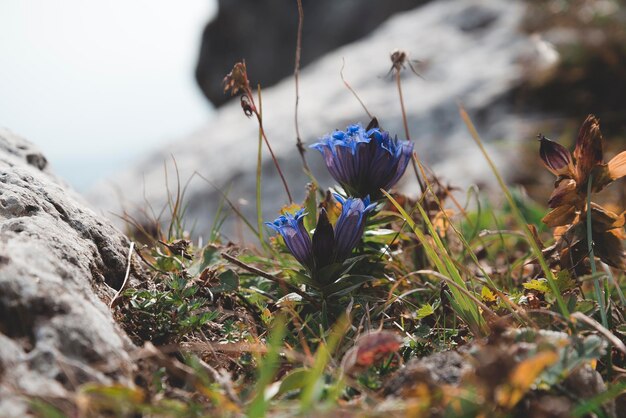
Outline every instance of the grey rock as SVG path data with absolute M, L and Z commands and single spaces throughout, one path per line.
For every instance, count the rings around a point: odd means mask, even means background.
M 385 383 L 382 391 L 385 396 L 402 396 L 402 394 L 411 393 L 417 384 L 426 384 L 430 386 L 451 385 L 458 385 L 464 375 L 474 370 L 467 358 L 463 357 L 463 355 L 456 351 L 444 351 L 422 358 L 416 358 L 411 360 L 405 367 L 401 369 Z
M 308 145 L 324 134 L 358 121 L 367 124 L 370 118 L 341 80 L 340 71 L 344 65 L 344 77 L 385 129 L 401 137 L 405 137 L 395 80 L 387 75 L 391 66 L 390 53 L 397 48 L 408 51 L 411 59 L 422 60 L 421 79 L 407 69 L 403 74 L 403 88 L 411 139 L 420 158 L 444 181 L 463 188 L 472 184 L 495 185 L 495 179 L 459 115 L 458 102 L 462 102 L 473 119 L 493 159 L 505 176 L 516 169 L 511 157 L 521 139 L 531 140 L 537 135 L 528 123 L 530 116 L 516 114 L 512 92 L 527 78 L 525 68 L 540 69 L 536 41 L 517 30 L 526 8 L 520 0 L 451 0 L 429 3 L 419 8 L 394 16 L 364 39 L 338 49 L 308 66 L 301 74 L 299 120 L 302 140 Z M 246 119 L 238 102 L 231 102 L 218 110 L 212 120 L 193 135 L 174 142 L 147 156 L 113 178 L 94 187 L 88 196 L 95 206 L 108 214 L 126 213 L 141 220 L 147 202 L 157 214 L 168 204 L 168 194 L 177 190 L 172 159 L 175 159 L 182 185 L 197 172 L 213 184 L 196 177 L 186 187 L 187 221 L 197 235 L 208 235 L 221 195 L 216 189 L 228 190 L 228 196 L 248 219 L 255 220 L 255 181 L 258 127 L 254 119 Z M 292 78 L 288 78 L 263 92 L 263 112 L 264 126 L 296 201 L 303 198 L 307 177 L 303 172 L 297 151 L 294 124 L 295 86 Z M 264 147 L 263 214 L 264 220 L 273 220 L 280 206 L 288 203 L 279 178 Z M 323 187 L 333 186 L 320 156 L 315 150 L 309 150 L 306 155 L 313 172 Z M 411 195 L 419 193 L 410 169 L 399 189 Z M 231 238 L 236 238 L 237 222 L 233 216 L 223 229 Z M 165 182 L 164 161 L 168 163 L 169 185 Z M 473 23 L 468 27 L 464 18 L 471 15 Z
M 222 79 L 230 70 L 235 62 L 245 58 L 254 76 L 254 82 L 269 87 L 293 72 L 298 21 L 297 4 L 295 0 L 219 0 L 217 17 L 205 27 L 196 70 L 196 78 L 204 94 L 214 105 L 219 106 L 228 101 L 229 97 L 223 94 Z M 394 13 L 417 7 L 429 0 L 370 0 L 366 2 L 358 0 L 302 0 L 305 19 L 302 32 L 301 66 L 305 66 L 330 51 L 366 36 Z
M 572 394 L 574 398 L 580 400 L 582 399 L 587 400 L 592 399 L 607 391 L 607 386 L 599 372 L 592 368 L 589 364 L 585 364 L 572 372 L 564 381 L 564 387 Z M 606 417 L 617 417 L 615 399 L 610 399 L 602 404 L 602 409 Z
M 5 130 L 0 130 L 0 409 L 3 417 L 26 417 L 28 399 L 34 397 L 52 401 L 64 398 L 78 386 L 87 382 L 108 384 L 116 382 L 132 385 L 131 372 L 134 366 L 129 355 L 134 346 L 114 321 L 106 302 L 112 298 L 121 286 L 125 276 L 129 246 L 128 240 L 108 222 L 93 212 L 83 200 L 59 181 L 49 170 L 44 156 L 33 145 Z M 140 266 L 133 261 L 130 280 L 139 280 L 143 274 Z

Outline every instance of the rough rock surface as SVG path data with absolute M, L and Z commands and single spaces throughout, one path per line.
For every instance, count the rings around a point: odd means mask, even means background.
M 405 367 L 401 369 L 390 379 L 385 384 L 382 391 L 385 396 L 392 396 L 400 397 L 404 394 L 409 394 L 414 391 L 416 384 L 425 384 L 434 386 L 445 385 L 458 385 L 464 374 L 468 373 L 473 370 L 467 358 L 455 351 L 444 351 L 422 358 L 416 358 L 411 360 Z
M 523 81 L 528 67 L 540 72 L 546 64 L 537 50 L 537 40 L 518 31 L 518 25 L 524 15 L 524 4 L 518 0 L 451 0 L 429 3 L 419 8 L 394 16 L 364 39 L 336 50 L 307 67 L 301 74 L 299 119 L 302 140 L 309 145 L 324 134 L 357 121 L 367 124 L 369 118 L 359 103 L 341 81 L 340 70 L 345 63 L 344 76 L 372 114 L 376 115 L 384 128 L 401 137 L 405 137 L 395 80 L 387 74 L 390 68 L 390 52 L 397 48 L 409 51 L 411 58 L 422 60 L 421 79 L 408 70 L 403 73 L 403 89 L 410 131 L 417 153 L 442 179 L 462 188 L 474 183 L 496 182 L 459 115 L 458 102 L 463 102 L 484 140 L 492 145 L 489 152 L 504 173 L 515 168 L 510 162 L 520 139 L 532 141 L 537 133 L 527 124 L 527 117 L 516 114 L 511 93 Z M 182 184 L 197 172 L 221 189 L 229 189 L 229 196 L 249 219 L 255 219 L 254 203 L 258 129 L 255 119 L 246 119 L 238 102 L 232 102 L 218 109 L 213 120 L 193 135 L 175 142 L 155 152 L 109 181 L 96 186 L 89 195 L 92 202 L 105 213 L 128 213 L 139 219 L 147 200 L 157 214 L 167 202 L 167 195 L 176 191 L 172 155 L 176 161 Z M 295 146 L 294 112 L 295 90 L 293 78 L 289 78 L 263 92 L 263 114 L 265 130 L 284 171 L 296 201 L 302 199 L 307 178 L 302 171 L 300 159 Z M 209 184 L 197 177 L 189 183 L 186 192 L 188 226 L 195 222 L 195 233 L 206 235 L 211 227 L 221 194 Z M 280 180 L 264 147 L 263 214 L 265 220 L 273 220 L 279 208 L 287 202 Z M 320 156 L 315 150 L 308 150 L 307 157 L 313 172 L 324 188 L 332 185 Z M 416 195 L 416 181 L 407 174 L 402 190 Z M 164 161 L 168 162 L 169 189 L 165 182 Z M 224 228 L 235 239 L 233 224 Z M 255 82 L 254 68 L 250 67 L 250 79 Z
M 115 323 L 106 304 L 121 286 L 125 276 L 129 246 L 129 241 L 108 222 L 90 210 L 82 199 L 69 190 L 50 173 L 45 157 L 30 143 L 5 130 L 0 130 L 0 413 L 4 417 L 27 417 L 27 398 L 35 397 L 51 400 L 66 398 L 68 392 L 85 382 L 107 383 L 120 382 L 131 384 L 130 373 L 133 367 L 129 354 L 132 344 Z M 130 280 L 137 279 L 141 273 L 140 267 L 132 266 Z
M 221 81 L 235 62 L 245 58 L 249 68 L 253 70 L 257 81 L 267 88 L 293 72 L 298 18 L 297 4 L 295 0 L 220 0 L 218 13 L 214 20 L 207 25 L 204 32 L 196 72 L 197 81 L 207 98 L 216 106 L 224 104 L 230 97 L 224 96 Z M 304 22 L 302 33 L 302 44 L 301 65 L 305 66 L 329 51 L 354 41 L 368 34 L 394 13 L 416 7 L 429 0 L 369 0 L 366 4 L 360 0 L 303 0 Z

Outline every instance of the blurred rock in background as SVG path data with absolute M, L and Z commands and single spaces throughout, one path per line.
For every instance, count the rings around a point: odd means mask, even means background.
M 224 94 L 221 83 L 224 77 L 230 70 L 234 62 L 245 59 L 249 70 L 254 73 L 256 81 L 266 89 L 294 71 L 294 55 L 298 22 L 298 11 L 296 0 L 219 0 L 218 16 L 205 27 L 196 72 L 196 77 L 199 85 L 206 96 L 215 106 L 221 106 L 230 99 Z M 301 66 L 305 66 L 330 51 L 357 40 L 373 31 L 394 13 L 411 9 L 427 2 L 429 0 L 370 0 L 366 2 L 358 0 L 302 0 L 305 21 L 302 32 Z
M 532 138 L 536 133 L 528 129 L 527 119 L 533 116 L 515 113 L 513 92 L 525 82 L 527 74 L 523 65 L 545 73 L 557 60 L 543 58 L 534 38 L 521 32 L 520 27 L 525 11 L 524 2 L 505 0 L 455 0 L 429 3 L 417 9 L 395 15 L 362 39 L 327 54 L 305 68 L 301 75 L 299 121 L 303 141 L 309 145 L 324 134 L 358 121 L 368 124 L 368 115 L 342 81 L 340 71 L 345 66 L 343 74 L 373 115 L 377 116 L 383 127 L 399 137 L 405 136 L 395 80 L 389 73 L 391 66 L 390 53 L 397 48 L 407 51 L 411 59 L 420 60 L 421 79 L 407 68 L 402 74 L 404 94 L 411 138 L 420 157 L 444 180 L 462 186 L 495 181 L 457 112 L 459 100 L 465 105 L 496 159 L 505 172 L 516 169 L 512 162 L 518 140 Z M 105 211 L 119 214 L 126 212 L 138 220 L 146 215 L 146 203 L 150 203 L 156 217 L 168 201 L 168 195 L 175 192 L 174 158 L 182 185 L 197 172 L 211 181 L 212 185 L 196 176 L 187 186 L 185 197 L 188 226 L 195 225 L 193 233 L 207 236 L 221 196 L 217 188 L 223 189 L 248 219 L 255 219 L 255 181 L 258 129 L 256 121 L 245 117 L 237 100 L 220 107 L 213 120 L 193 136 L 183 138 L 156 152 L 148 153 L 143 160 L 93 191 L 91 198 L 95 205 Z M 294 120 L 295 89 L 293 77 L 288 77 L 274 86 L 263 90 L 263 116 L 265 130 L 283 169 L 296 201 L 302 199 L 307 180 L 296 147 Z M 264 147 L 263 217 L 272 220 L 281 206 L 288 203 L 281 182 Z M 314 173 L 324 188 L 333 185 L 318 153 L 310 149 L 306 155 Z M 402 190 L 417 195 L 417 185 L 409 169 Z M 223 228 L 229 238 L 237 239 L 235 215 Z M 258 80 L 252 64 L 248 69 L 252 84 Z M 166 188 L 164 161 L 168 167 L 169 183 Z M 255 23 L 260 31 L 267 25 L 260 21 Z M 310 17 L 304 24 L 316 24 Z
M 367 13 L 386 17 L 392 10 L 379 4 L 366 13 L 351 2 L 332 2 L 327 9 L 305 0 L 303 63 L 318 57 L 301 71 L 299 125 L 303 141 L 309 145 L 321 136 L 355 122 L 368 123 L 369 116 L 343 82 L 340 71 L 373 115 L 392 133 L 405 138 L 396 82 L 390 72 L 392 50 L 406 50 L 422 78 L 405 69 L 402 78 L 410 135 L 419 156 L 444 181 L 462 187 L 494 184 L 495 180 L 458 114 L 459 101 L 465 106 L 507 180 L 526 186 L 534 196 L 544 197 L 553 177 L 540 167 L 535 138 L 539 131 L 571 147 L 581 122 L 589 112 L 600 117 L 607 142 L 607 159 L 624 145 L 626 102 L 621 94 L 626 90 L 626 18 L 620 1 L 592 1 L 452 0 L 434 1 L 390 17 L 375 28 L 371 21 L 359 40 L 332 50 L 350 37 L 329 36 L 333 31 L 368 23 Z M 174 159 L 181 184 L 194 177 L 185 188 L 186 218 L 195 235 L 208 235 L 223 191 L 248 219 L 254 219 L 258 126 L 255 120 L 245 118 L 237 99 L 221 106 L 210 123 L 196 132 L 146 156 L 134 166 L 95 188 L 89 196 L 94 204 L 106 213 L 128 214 L 139 221 L 155 218 L 166 221 L 168 198 L 176 189 Z M 197 75 L 206 94 L 216 103 L 226 103 L 221 82 L 237 60 L 246 58 L 251 84 L 262 83 L 264 127 L 297 201 L 303 197 L 306 180 L 296 148 L 294 121 L 295 86 L 292 75 L 297 15 L 295 7 L 276 7 L 270 0 L 260 3 L 224 2 L 217 21 L 207 29 Z M 263 218 L 272 220 L 281 206 L 288 203 L 281 182 L 264 147 L 263 186 Z M 333 185 L 317 151 L 306 152 L 310 166 L 323 187 Z M 233 214 L 223 229 L 230 239 L 241 238 L 242 224 Z M 417 195 L 417 185 L 409 169 L 400 190 Z M 272 87 L 264 88 L 284 75 L 283 79 Z M 626 193 L 614 193 L 623 201 Z

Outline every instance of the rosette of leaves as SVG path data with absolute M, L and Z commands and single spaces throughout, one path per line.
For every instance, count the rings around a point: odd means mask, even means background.
M 587 210 L 591 210 L 592 237 L 595 255 L 608 265 L 622 269 L 626 268 L 626 257 L 621 243 L 626 237 L 624 230 L 626 211 L 617 214 L 593 202 L 589 205 L 590 200 L 589 191 L 593 193 L 601 191 L 609 184 L 626 175 L 626 151 L 621 152 L 608 162 L 604 164 L 603 149 L 603 140 L 598 119 L 594 115 L 589 115 L 580 129 L 573 154 L 569 152 L 565 147 L 540 135 L 540 156 L 545 166 L 557 177 L 555 188 L 550 197 L 548 204 L 551 210 L 542 220 L 546 225 L 555 228 L 554 233 L 556 244 L 552 249 L 558 251 L 561 268 L 573 269 L 577 274 L 588 274 L 590 269 L 583 262 L 588 255 L 587 228 L 586 222 Z

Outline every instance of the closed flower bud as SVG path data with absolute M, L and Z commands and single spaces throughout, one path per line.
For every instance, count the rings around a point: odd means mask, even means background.
M 540 156 L 545 166 L 556 175 L 562 175 L 567 176 L 572 174 L 572 158 L 570 153 L 566 148 L 542 135 L 539 135 L 539 139 L 541 143 L 540 148 Z

